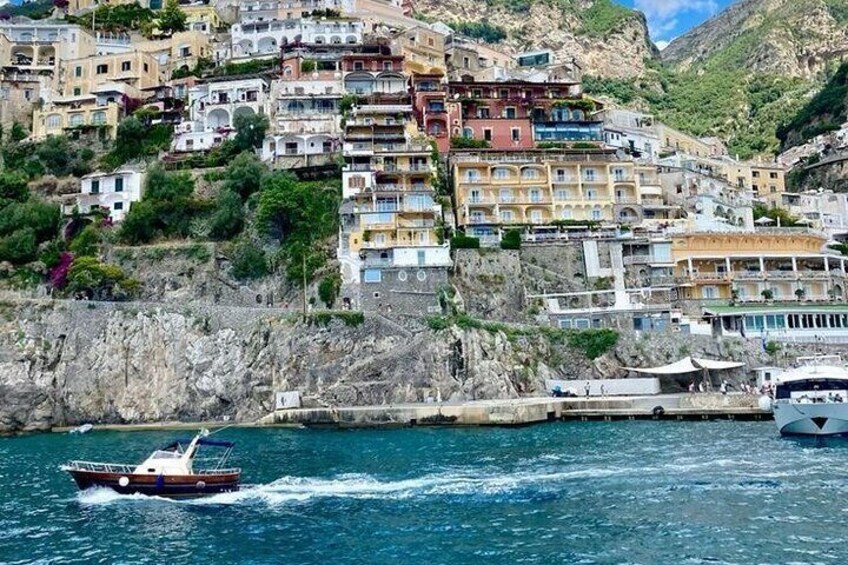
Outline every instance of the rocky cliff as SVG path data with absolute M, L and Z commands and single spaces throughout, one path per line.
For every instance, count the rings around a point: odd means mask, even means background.
M 368 317 L 361 325 L 332 320 L 307 324 L 292 320 L 291 315 L 268 308 L 200 307 L 25 300 L 0 302 L 0 433 L 90 422 L 126 423 L 223 419 L 251 422 L 273 410 L 274 391 L 300 390 L 305 406 L 360 405 L 420 401 L 440 393 L 444 400 L 511 398 L 543 392 L 545 378 L 582 378 L 621 375 L 621 367 L 672 361 L 688 353 L 751 360 L 762 354 L 757 344 L 692 339 L 678 334 L 623 334 L 615 349 L 591 362 L 581 350 L 543 331 L 523 334 L 501 326 L 474 327 L 451 325 L 437 331 L 415 323 L 409 329 L 379 317 Z
M 534 0 L 530 1 L 486 0 L 482 2 L 469 2 L 465 0 L 414 0 L 414 10 L 429 20 L 439 20 L 449 24 L 472 22 L 484 22 L 507 31 L 507 38 L 494 46 L 513 53 L 525 50 L 551 49 L 559 61 L 569 61 L 574 57 L 586 74 L 612 78 L 629 78 L 642 76 L 646 70 L 645 60 L 658 58 L 658 51 L 650 39 L 644 16 L 639 12 L 624 8 L 610 0 Z
M 848 4 L 843 0 L 743 0 L 734 4 L 715 17 L 674 40 L 662 53 L 663 60 L 681 71 L 711 66 L 721 66 L 806 79 L 814 78 L 827 69 L 829 62 L 843 59 L 848 50 Z

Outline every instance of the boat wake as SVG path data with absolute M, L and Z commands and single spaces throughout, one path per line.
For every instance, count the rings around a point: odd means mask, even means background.
M 345 474 L 330 478 L 282 477 L 268 484 L 244 485 L 238 492 L 222 493 L 198 499 L 176 500 L 138 495 L 122 495 L 108 489 L 91 489 L 78 494 L 79 503 L 91 505 L 111 504 L 117 502 L 165 501 L 170 503 L 194 505 L 233 505 L 260 502 L 270 505 L 304 502 L 324 498 L 355 499 L 405 499 L 437 495 L 442 496 L 498 496 L 518 493 L 526 489 L 535 494 L 550 492 L 555 487 L 560 491 L 566 482 L 591 478 L 596 480 L 601 477 L 627 473 L 628 469 L 608 469 L 591 468 L 571 471 L 533 471 L 502 474 L 481 474 L 479 470 L 461 470 L 397 480 L 380 480 L 368 474 Z

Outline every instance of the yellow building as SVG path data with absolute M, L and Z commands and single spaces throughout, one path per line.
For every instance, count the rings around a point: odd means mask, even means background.
M 122 83 L 130 87 L 135 91 L 139 91 L 159 86 L 163 80 L 158 61 L 149 54 L 137 51 L 127 53 L 103 55 L 70 60 L 63 64 L 61 94 L 65 97 L 74 97 L 83 96 L 97 92 L 99 88 L 108 83 Z
M 710 143 L 706 143 L 700 139 L 675 129 L 663 124 L 657 124 L 655 129 L 660 141 L 661 147 L 661 153 L 670 152 L 680 152 L 697 157 L 708 157 L 712 155 L 713 151 L 713 147 Z
M 630 223 L 639 221 L 642 216 L 643 183 L 656 189 L 658 183 L 655 169 L 636 165 L 633 161 L 620 161 L 609 151 L 554 153 L 543 151 L 507 151 L 470 150 L 454 152 L 451 157 L 456 203 L 456 219 L 458 226 L 470 235 L 490 243 L 498 239 L 503 228 L 527 226 L 532 231 L 561 223 L 577 222 L 606 223 Z
M 812 230 L 768 228 L 753 232 L 701 233 L 672 235 L 672 254 L 675 265 L 674 275 L 681 299 L 754 301 L 773 300 L 830 300 L 835 292 L 841 297 L 846 283 L 845 258 L 825 252 L 826 235 Z
M 782 195 L 786 191 L 785 176 L 785 168 L 776 163 L 753 162 L 745 163 L 750 168 L 751 174 L 751 187 L 754 193 L 754 197 L 765 201 L 772 205 L 779 205 L 782 201 Z
M 169 78 L 174 70 L 184 67 L 190 69 L 196 66 L 199 58 L 213 59 L 213 48 L 210 36 L 198 31 L 178 32 L 168 38 L 137 42 L 133 44 L 135 49 L 155 57 L 160 62 L 160 69 L 164 76 Z
M 221 27 L 222 22 L 218 13 L 214 5 L 210 4 L 191 4 L 181 6 L 181 10 L 186 14 L 186 29 L 190 31 L 198 32 L 206 34 L 212 34 Z
M 59 135 L 63 134 L 75 137 L 82 133 L 96 132 L 97 136 L 103 139 L 114 139 L 121 116 L 120 105 L 116 102 L 99 103 L 94 95 L 88 97 L 66 101 L 57 100 L 41 109 L 37 109 L 33 115 L 33 138 L 37 140 L 42 139 L 50 135 Z
M 418 26 L 399 32 L 395 36 L 394 41 L 400 48 L 401 53 L 404 57 L 404 73 L 409 74 L 435 74 L 446 75 L 447 71 L 445 56 L 445 35 L 424 26 Z

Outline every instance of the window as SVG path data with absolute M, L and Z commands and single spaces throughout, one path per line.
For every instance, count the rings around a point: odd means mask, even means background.
M 516 117 L 516 108 L 514 107 L 507 107 L 505 110 L 505 117 L 508 119 L 515 119 Z
M 770 172 L 769 174 L 769 178 L 772 179 L 777 179 L 778 177 L 778 173 L 774 172 Z
M 601 209 L 597 208 L 596 208 L 591 211 L 591 218 L 593 221 L 597 221 L 602 220 L 602 213 Z
M 80 96 L 81 94 L 81 88 L 79 87 L 75 87 L 73 90 L 73 96 Z
M 74 76 L 78 78 L 81 77 L 82 77 L 82 67 L 80 66 L 76 66 L 74 72 Z
M 535 210 L 535 209 L 530 211 L 530 219 L 532 223 L 541 223 L 543 220 L 542 211 L 540 210 Z
M 465 176 L 466 182 L 478 182 L 481 177 L 479 171 L 475 170 L 467 170 Z
M 115 186 L 114 188 L 115 192 L 122 192 L 123 190 L 124 183 L 124 179 L 120 177 L 115 179 Z
M 145 62 L 143 65 L 143 70 L 144 72 L 148 72 L 149 68 L 148 63 Z
M 426 263 L 426 252 L 423 250 L 418 250 L 417 253 L 417 264 L 420 266 L 424 266 Z M 423 280 L 420 276 L 420 274 L 424 272 L 423 271 L 419 271 L 419 280 Z M 420 234 L 418 235 L 422 235 L 424 234 Z
M 130 71 L 132 66 L 130 61 L 123 61 L 121 64 L 121 71 L 124 72 Z
M 480 203 L 482 200 L 480 191 L 476 189 L 470 191 L 469 196 L 469 202 L 472 203 Z
M 484 140 L 491 142 L 492 140 L 492 129 L 490 128 L 484 128 L 483 130 Z
M 510 210 L 501 210 L 500 213 L 500 218 L 502 222 L 509 222 L 513 221 L 513 212 Z
M 490 109 L 487 107 L 480 107 L 479 109 L 478 107 L 477 117 L 480 119 L 489 119 L 490 117 Z
M 101 64 L 96 66 L 96 74 L 107 74 L 108 72 L 108 65 L 104 64 Z
M 391 61 L 384 61 L 383 64 L 383 70 L 385 71 L 389 71 L 393 70 L 393 65 Z
M 594 169 L 587 169 L 585 170 L 584 171 L 584 180 L 589 181 L 591 182 L 595 180 L 596 176 L 595 171 Z
M 525 179 L 537 179 L 539 175 L 538 176 L 538 171 L 535 169 L 529 168 L 525 168 L 527 169 L 522 170 L 522 178 Z
M 520 141 L 521 137 L 519 128 L 511 128 L 511 140 L 515 142 Z
M 76 127 L 84 125 L 84 118 L 83 114 L 74 114 L 69 117 L 69 125 L 72 127 Z
M 91 183 L 91 194 L 99 194 L 99 180 L 92 180 Z
M 772 185 L 769 186 L 770 192 L 771 193 L 776 193 L 777 191 L 777 190 L 776 186 Z
M 509 90 L 507 89 L 501 89 L 499 92 L 499 97 L 503 99 L 507 99 L 509 96 Z
M 46 117 L 46 125 L 47 129 L 58 129 L 61 125 L 61 116 L 57 114 L 53 114 Z
M 482 90 L 478 89 L 474 89 L 472 92 L 472 96 L 475 98 L 481 98 L 482 96 Z
M 542 197 L 541 192 L 539 189 L 531 189 L 530 192 L 530 201 L 533 203 L 538 203 L 542 201 Z
M 571 208 L 564 208 L 561 213 L 561 218 L 564 220 L 569 220 L 573 218 L 573 212 Z
M 501 189 L 499 195 L 501 203 L 502 202 L 507 202 L 505 203 L 513 202 L 513 198 L 512 191 L 509 189 Z
M 115 202 L 113 206 L 113 209 L 117 211 L 119 211 L 123 210 L 123 202 Z
M 376 269 L 368 269 L 364 271 L 363 279 L 365 283 L 380 283 L 382 279 L 382 274 L 380 270 Z
M 354 70 L 356 71 L 360 71 L 364 70 L 364 63 L 361 61 L 355 61 L 353 65 Z
M 596 200 L 597 198 L 597 191 L 593 189 L 588 189 L 586 192 L 586 199 L 589 200 Z
M 568 200 L 568 191 L 563 189 L 559 189 L 555 192 L 555 196 L 557 200 Z
M 361 176 L 355 176 L 349 178 L 349 188 L 365 188 L 365 178 Z
M 717 288 L 713 286 L 706 286 L 702 288 L 702 298 L 707 299 L 715 299 L 718 295 Z
M 499 168 L 494 170 L 494 178 L 497 180 L 503 180 L 508 179 L 510 175 L 508 170 L 503 168 Z
M 187 47 L 182 47 L 180 50 L 180 55 L 182 58 L 186 58 L 191 56 L 191 51 L 190 47 L 186 46 Z
M 97 111 L 92 114 L 91 121 L 93 125 L 104 125 L 106 122 L 106 113 L 102 111 Z
M 33 96 L 33 90 L 28 88 L 24 90 L 24 96 L 25 100 L 30 101 L 32 100 Z M 4 99 L 8 99 L 8 91 L 6 91 L 6 96 L 5 94 Z
M 753 171 L 752 173 L 752 177 L 755 178 L 759 178 L 760 174 L 759 171 Z

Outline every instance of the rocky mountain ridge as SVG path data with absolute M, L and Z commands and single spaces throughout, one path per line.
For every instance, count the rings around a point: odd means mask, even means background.
M 818 78 L 832 67 L 832 63 L 843 59 L 848 52 L 848 3 L 844 0 L 743 0 L 732 5 L 716 16 L 672 41 L 662 52 L 663 60 L 677 70 L 695 70 L 713 67 L 729 67 L 757 73 L 767 73 L 810 80 Z
M 458 22 L 485 22 L 506 31 L 508 38 L 493 45 L 511 53 L 540 49 L 552 49 L 558 61 L 570 61 L 573 57 L 587 74 L 612 78 L 632 78 L 644 76 L 647 62 L 659 58 L 659 51 L 650 39 L 644 14 L 616 4 L 611 0 L 551 0 L 533 1 L 485 0 L 481 2 L 469 2 L 465 0 L 414 0 L 415 12 L 428 20 L 439 20 L 449 25 Z

